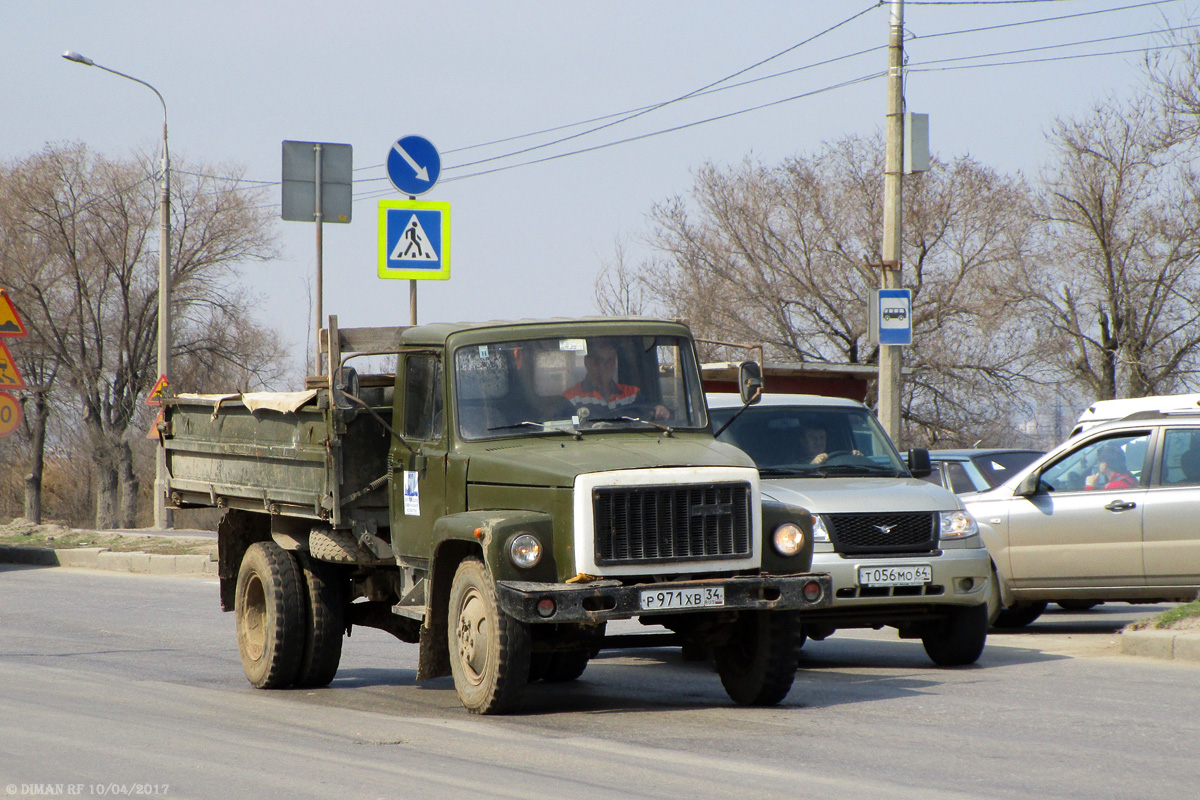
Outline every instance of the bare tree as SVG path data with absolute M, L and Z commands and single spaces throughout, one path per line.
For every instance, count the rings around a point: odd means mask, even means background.
M 879 136 L 869 140 L 851 136 L 826 145 L 815 155 L 790 159 L 775 168 L 749 161 L 729 170 L 707 165 L 699 170 L 690 198 L 677 197 L 656 206 L 650 214 L 654 227 L 648 238 L 660 255 L 635 273 L 607 270 L 596 288 L 600 308 L 619 305 L 620 293 L 635 282 L 642 296 L 653 296 L 656 310 L 686 318 L 704 338 L 763 343 L 769 358 L 859 364 L 877 361 L 877 348 L 868 342 L 867 296 L 881 282 L 877 264 L 881 245 L 884 148 Z M 906 437 L 921 443 L 958 443 L 961 430 L 978 439 L 980 429 L 1002 425 L 1022 395 L 1032 367 L 1025 327 L 997 314 L 992 289 L 998 271 L 1033 245 L 1028 189 L 1021 179 L 1002 176 L 967 157 L 936 163 L 931 173 L 905 181 L 904 281 L 914 292 L 914 346 L 907 351 L 906 364 L 913 370 L 906 395 Z
M 133 442 L 141 440 L 142 399 L 156 381 L 157 261 L 156 192 L 151 158 L 128 161 L 104 158 L 78 144 L 49 146 L 40 153 L 3 167 L 4 228 L 40 257 L 36 275 L 11 262 L 0 268 L 35 323 L 30 334 L 43 344 L 59 366 L 59 377 L 73 394 L 96 466 L 96 526 L 104 528 L 133 524 L 140 484 L 134 465 Z M 172 261 L 173 355 L 200 365 L 224 353 L 253 374 L 267 378 L 278 369 L 278 351 L 260 346 L 267 339 L 250 322 L 250 300 L 236 295 L 235 269 L 240 263 L 272 257 L 275 251 L 271 222 L 255 194 L 236 190 L 237 169 L 226 165 L 191 170 L 178 158 L 173 179 Z M 176 390 L 188 389 L 186 367 L 175 381 Z
M 1085 397 L 1104 399 L 1168 393 L 1181 390 L 1200 369 L 1200 309 L 1194 303 L 1200 288 L 1200 184 L 1190 167 L 1182 145 L 1162 136 L 1170 125 L 1152 96 L 1126 101 L 1111 99 L 1098 103 L 1090 113 L 1057 122 L 1051 135 L 1056 157 L 1046 171 L 1040 217 L 1048 228 L 1048 249 L 1010 274 L 1004 285 L 1013 301 L 1009 309 L 1026 315 L 1037 328 L 1046 359 L 1057 366 Z

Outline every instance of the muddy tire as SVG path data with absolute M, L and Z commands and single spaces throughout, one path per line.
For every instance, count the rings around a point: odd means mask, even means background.
M 338 568 L 315 559 L 301 552 L 299 559 L 306 590 L 306 634 L 303 654 L 294 685 L 299 688 L 326 687 L 333 679 L 339 666 L 345 628 L 345 583 Z
M 795 676 L 802 628 L 795 615 L 787 612 L 765 612 L 743 611 L 736 622 L 733 633 L 728 641 L 713 648 L 714 659 L 722 684 L 732 700 L 743 705 L 776 705 L 789 693 Z
M 459 565 L 451 585 L 448 612 L 448 645 L 452 675 L 460 701 L 469 712 L 477 714 L 501 714 L 514 708 L 529 677 L 531 640 L 528 627 L 500 611 L 492 582 L 482 562 L 472 556 Z
M 296 678 L 304 652 L 307 623 L 305 591 L 301 572 L 293 556 L 273 542 L 254 542 L 245 551 L 238 574 L 235 590 L 235 613 L 239 651 L 245 673 L 251 684 L 260 689 L 277 689 L 289 687 Z
M 1018 628 L 1027 626 L 1037 619 L 1045 610 L 1048 602 L 1040 601 L 1038 602 L 1018 603 L 1002 609 L 997 616 L 993 626 L 999 628 Z
M 989 607 L 986 602 L 977 606 L 955 608 L 951 610 L 949 618 L 936 626 L 921 639 L 927 654 L 937 665 L 945 667 L 963 666 L 975 663 L 983 652 L 989 626 Z

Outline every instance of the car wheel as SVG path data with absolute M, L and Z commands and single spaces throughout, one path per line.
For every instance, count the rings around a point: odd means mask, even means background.
M 1037 619 L 1045 610 L 1048 602 L 1042 601 L 1036 602 L 1017 603 L 1001 610 L 994 624 L 998 628 L 1014 628 L 1025 627 Z
M 1075 600 L 1068 599 L 1056 601 L 1056 603 L 1060 608 L 1071 611 L 1087 611 L 1103 603 L 1102 601 L 1082 600 Z
M 949 618 L 941 623 L 930 633 L 922 637 L 922 642 L 928 655 L 937 665 L 947 667 L 970 665 L 978 660 L 985 646 L 988 628 L 988 605 L 984 603 L 974 607 L 960 607 L 952 609 Z

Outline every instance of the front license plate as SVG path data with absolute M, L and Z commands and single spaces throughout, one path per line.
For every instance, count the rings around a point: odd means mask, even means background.
M 858 574 L 860 586 L 918 586 L 932 582 L 932 570 L 930 565 L 908 565 L 906 566 L 887 566 L 859 567 Z
M 656 590 L 642 591 L 640 601 L 642 610 L 677 609 L 688 609 L 712 607 L 719 607 L 724 605 L 724 586 L 717 586 L 674 590 Z

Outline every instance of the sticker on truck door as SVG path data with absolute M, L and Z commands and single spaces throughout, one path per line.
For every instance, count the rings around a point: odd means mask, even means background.
M 407 516 L 419 516 L 420 512 L 418 479 L 418 472 L 414 471 L 404 471 L 404 514 Z

